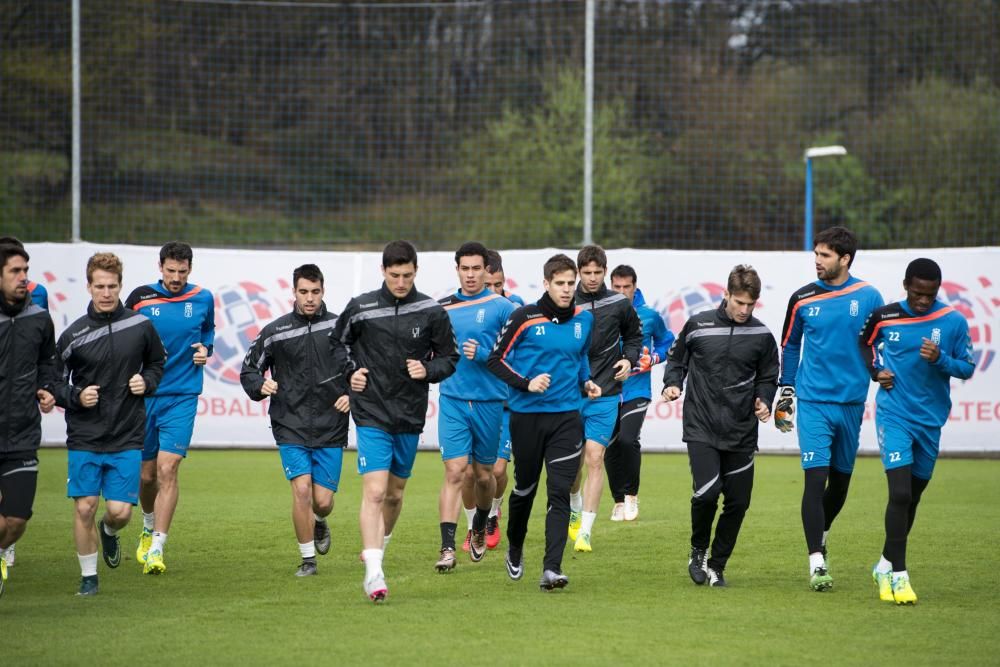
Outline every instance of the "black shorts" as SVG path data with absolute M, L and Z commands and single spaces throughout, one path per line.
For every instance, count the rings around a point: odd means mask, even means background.
M 26 520 L 30 519 L 32 515 L 32 508 L 37 486 L 38 458 L 32 454 L 14 454 L 12 455 L 0 455 L 0 516 L 20 518 Z

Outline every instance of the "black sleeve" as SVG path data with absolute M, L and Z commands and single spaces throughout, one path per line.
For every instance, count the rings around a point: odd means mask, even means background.
M 143 289 L 142 287 L 134 289 L 130 294 L 124 303 L 124 307 L 130 311 L 134 310 L 134 305 L 140 301 L 140 295 Z
M 64 358 L 64 350 L 73 342 L 69 329 L 61 334 L 56 346 L 55 366 L 56 378 L 51 390 L 56 400 L 56 405 L 64 409 L 79 406 L 79 395 L 82 389 L 73 386 L 70 382 L 71 368 L 67 365 L 72 355 Z
M 351 318 L 357 311 L 355 299 L 351 299 L 343 311 L 338 318 L 335 326 L 332 338 L 336 338 L 342 347 L 345 357 L 345 379 L 349 380 L 354 371 L 359 367 L 355 357 L 352 352 L 352 347 L 355 341 L 355 333 L 350 324 Z
M 42 342 L 39 348 L 37 362 L 37 388 L 45 390 L 55 395 L 58 379 L 56 367 L 56 355 L 54 327 L 51 317 L 46 312 L 43 319 L 45 319 Z
M 427 372 L 427 381 L 433 383 L 442 381 L 454 373 L 459 359 L 457 344 L 449 316 L 443 308 L 439 307 L 431 315 L 432 335 L 431 339 L 432 355 L 431 359 L 424 362 Z
M 621 326 L 621 335 L 623 346 L 623 357 L 628 360 L 633 368 L 637 365 L 640 356 L 642 352 L 643 342 L 642 322 L 633 306 L 629 303 L 625 309 L 626 313 Z
M 262 401 L 266 397 L 260 392 L 265 381 L 264 372 L 271 367 L 273 361 L 263 343 L 270 334 L 270 326 L 266 326 L 261 332 L 256 339 L 252 342 L 243 362 L 240 375 L 240 382 L 248 397 L 255 401 Z
M 665 363 L 663 384 L 664 388 L 674 386 L 683 389 L 683 383 L 687 375 L 690 352 L 686 344 L 687 339 L 691 326 L 691 321 L 689 318 L 668 351 L 666 363 Z
M 881 315 L 882 309 L 877 309 L 870 313 L 862 330 L 859 336 L 858 343 L 861 355 L 872 381 L 877 381 L 878 373 L 880 369 L 876 366 L 876 349 L 878 334 L 878 329 L 877 325 L 881 320 Z
M 328 337 L 330 352 L 333 362 L 333 371 L 336 374 L 333 381 L 335 392 L 338 397 L 348 393 L 348 371 L 349 363 L 347 349 L 337 336 L 335 329 Z
M 487 368 L 495 375 L 511 387 L 523 391 L 528 391 L 530 380 L 519 374 L 507 363 L 506 359 L 517 343 L 522 330 L 522 325 L 527 320 L 526 311 L 523 307 L 514 311 L 501 330 L 496 343 L 487 360 Z
M 140 375 L 146 383 L 145 395 L 152 395 L 156 390 L 163 376 L 166 357 L 166 352 L 161 340 L 152 323 L 147 320 L 143 326 L 144 332 L 144 342 L 143 365 Z
M 767 335 L 764 343 L 762 352 L 758 358 L 755 382 L 755 397 L 758 398 L 768 406 L 772 405 L 777 389 L 778 378 L 780 370 L 779 356 L 777 345 L 772 335 Z

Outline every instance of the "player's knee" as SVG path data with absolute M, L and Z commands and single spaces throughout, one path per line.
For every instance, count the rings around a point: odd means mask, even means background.
M 725 496 L 723 506 L 725 512 L 732 514 L 743 514 L 749 509 L 750 503 L 750 495 L 737 495 L 735 496 Z
M 400 506 L 402 501 L 402 491 L 387 491 L 384 495 L 382 502 L 385 506 L 392 508 Z
M 141 484 L 144 486 L 155 485 L 158 480 L 157 470 L 156 466 L 147 466 L 143 465 L 140 475 Z
M 329 497 L 313 497 L 313 508 L 315 513 L 324 517 L 330 514 L 332 511 L 334 503 L 334 498 L 332 493 Z
M 131 517 L 132 506 L 126 503 L 122 503 L 115 506 L 108 505 L 106 508 L 107 521 L 113 525 L 118 526 L 122 526 L 128 523 Z
M 24 532 L 27 521 L 25 518 L 8 516 L 9 517 L 0 517 L 0 534 L 3 534 L 8 541 L 13 542 L 17 540 Z
M 156 469 L 156 478 L 162 483 L 172 483 L 176 480 L 180 459 L 157 463 Z
M 913 499 L 912 493 L 910 488 L 890 488 L 888 501 L 890 505 L 894 505 L 904 507 L 908 507 L 911 503 Z
M 693 506 L 716 506 L 721 492 L 721 484 L 716 484 L 711 487 L 693 495 L 691 501 Z
M 95 517 L 98 505 L 98 501 L 96 497 L 92 498 L 78 499 L 75 504 L 75 510 L 78 517 L 85 521 L 92 521 Z

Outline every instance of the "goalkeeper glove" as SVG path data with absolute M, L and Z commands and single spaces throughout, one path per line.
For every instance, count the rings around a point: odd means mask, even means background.
M 795 397 L 795 388 L 791 386 L 780 387 L 777 401 L 774 412 L 774 423 L 776 428 L 783 433 L 790 432 L 794 427 Z
M 640 355 L 636 365 L 633 369 L 631 374 L 636 375 L 650 371 L 652 367 L 659 363 L 660 360 L 658 355 L 654 353 L 650 353 L 649 346 L 643 346 L 641 355 Z

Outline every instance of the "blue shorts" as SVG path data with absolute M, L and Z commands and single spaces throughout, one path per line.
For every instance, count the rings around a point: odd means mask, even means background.
M 499 444 L 497 455 L 497 459 L 503 459 L 509 462 L 511 458 L 510 415 L 510 410 L 505 408 L 503 412 Z
M 865 407 L 863 403 L 852 404 L 830 403 L 798 400 L 797 427 L 802 469 L 830 467 L 839 472 L 849 474 L 853 472 L 858 449 L 861 425 Z
M 439 401 L 438 435 L 442 460 L 449 460 L 464 457 L 483 465 L 491 465 L 496 461 L 498 445 L 503 418 L 503 401 L 469 401 L 441 395 Z
M 593 400 L 584 399 L 580 412 L 584 428 L 585 440 L 592 440 L 607 448 L 617 422 L 621 395 L 614 395 Z
M 160 451 L 166 452 L 185 457 L 191 441 L 198 404 L 198 395 L 170 395 L 161 397 L 153 396 L 145 399 L 146 418 L 145 437 L 142 453 L 142 461 L 155 460 Z
M 73 498 L 96 496 L 103 495 L 106 501 L 117 501 L 137 505 L 141 466 L 141 451 L 136 449 L 121 452 L 107 453 L 78 450 L 68 450 L 68 459 L 67 496 Z
M 896 418 L 876 408 L 876 429 L 881 457 L 885 471 L 910 465 L 912 476 L 930 481 L 938 455 L 941 429 L 937 427 L 932 428 Z
M 411 433 L 391 434 L 374 427 L 357 427 L 358 465 L 359 474 L 388 470 L 394 476 L 405 479 L 410 477 L 418 446 L 419 434 Z
M 341 473 L 343 454 L 343 447 L 332 447 L 312 448 L 290 444 L 278 444 L 279 452 L 286 479 L 290 480 L 303 475 L 311 475 L 312 483 L 337 492 Z

